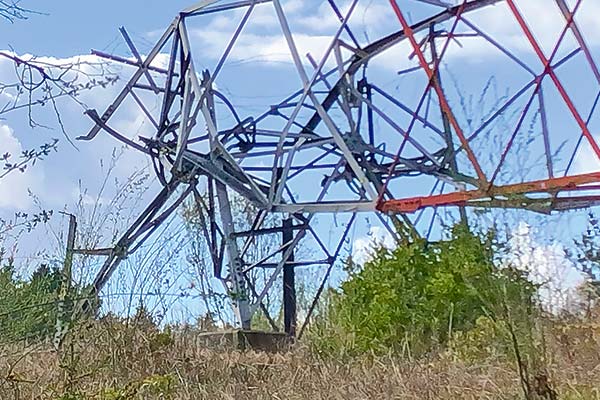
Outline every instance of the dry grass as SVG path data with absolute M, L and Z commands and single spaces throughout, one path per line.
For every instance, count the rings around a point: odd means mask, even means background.
M 147 325 L 127 327 L 120 323 L 104 321 L 80 330 L 60 354 L 40 347 L 24 349 L 13 346 L 0 349 L 0 399 L 97 400 L 170 399 L 445 399 L 519 399 L 523 397 L 515 365 L 495 358 L 466 363 L 447 353 L 430 359 L 410 362 L 391 356 L 341 360 L 321 359 L 301 345 L 288 353 L 280 354 L 209 350 L 195 345 L 193 331 L 164 334 Z M 547 334 L 549 361 L 548 374 L 559 399 L 600 400 L 600 327 L 591 323 L 567 324 L 556 324 Z

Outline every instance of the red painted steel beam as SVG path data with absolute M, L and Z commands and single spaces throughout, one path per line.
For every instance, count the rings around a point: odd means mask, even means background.
M 580 47 L 583 51 L 588 62 L 595 76 L 599 84 L 600 82 L 600 71 L 593 57 L 590 49 L 586 42 L 582 33 L 574 19 L 574 15 L 570 10 L 565 0 L 555 0 L 561 11 L 567 23 L 571 20 L 570 28 L 572 31 Z
M 451 108 L 442 88 L 435 78 L 435 73 L 430 67 L 410 25 L 405 18 L 400 8 L 395 0 L 390 0 L 390 3 L 395 13 L 403 28 L 405 35 L 409 40 L 413 48 L 414 52 L 417 56 L 421 67 L 426 73 L 437 94 L 442 108 L 466 152 L 469 159 L 475 170 L 480 181 L 484 186 L 488 181 L 470 145 Z M 461 9 L 460 7 L 456 15 L 458 19 L 466 3 L 464 1 Z
M 384 213 L 411 213 L 423 208 L 445 206 L 465 206 L 474 201 L 506 196 L 539 193 L 546 193 L 554 195 L 563 191 L 573 191 L 592 190 L 597 189 L 597 186 L 583 186 L 585 185 L 600 184 L 600 172 L 564 177 L 541 180 L 523 183 L 501 186 L 493 186 L 487 190 L 475 190 L 451 193 L 432 196 L 416 197 L 404 199 L 389 200 L 381 203 L 377 208 Z
M 600 160 L 600 147 L 590 131 L 586 123 L 574 104 L 574 103 L 548 60 L 523 17 L 513 1 L 515 0 L 506 0 L 509 7 L 541 62 L 542 62 L 547 73 L 551 78 L 569 110 L 572 114 L 595 153 Z M 570 26 L 573 20 L 573 15 L 569 14 L 567 20 L 567 25 Z

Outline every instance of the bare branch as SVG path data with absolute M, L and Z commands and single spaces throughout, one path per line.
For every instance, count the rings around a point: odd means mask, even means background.
M 14 80 L 0 83 L 0 101 L 5 101 L 0 106 L 0 119 L 9 112 L 26 109 L 29 127 L 46 127 L 35 120 L 34 114 L 34 108 L 49 105 L 56 119 L 57 124 L 67 141 L 74 146 L 63 123 L 57 102 L 61 98 L 70 98 L 85 109 L 89 108 L 77 98 L 81 93 L 99 87 L 106 87 L 117 82 L 118 76 L 108 71 L 107 62 L 95 62 L 79 58 L 67 61 L 50 61 L 34 56 L 19 56 L 13 51 L 0 51 L 0 57 L 7 59 L 14 65 Z M 1 165 L 0 180 L 13 171 L 24 172 L 28 166 L 35 164 L 36 160 L 41 160 L 57 149 L 58 139 L 53 139 L 35 148 L 24 150 L 18 158 L 0 148 L 0 161 Z M 0 0 L 0 9 L 4 3 Z
M 41 13 L 20 6 L 21 0 L 0 0 L 0 16 L 6 20 L 12 23 L 16 20 L 23 20 L 28 18 L 28 15 L 35 14 L 39 14 Z

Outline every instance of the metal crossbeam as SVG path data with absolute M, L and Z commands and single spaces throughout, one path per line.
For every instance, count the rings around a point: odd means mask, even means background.
M 555 28 L 559 38 L 551 55 L 546 55 L 516 0 L 465 0 L 454 6 L 441 0 L 417 0 L 412 3 L 437 13 L 414 23 L 408 23 L 408 1 L 390 0 L 389 15 L 397 17 L 398 31 L 365 43 L 355 34 L 356 10 L 362 0 L 352 0 L 343 8 L 335 0 L 326 0 L 337 24 L 321 57 L 302 57 L 281 0 L 244 0 L 231 2 L 206 0 L 181 11 L 145 58 L 122 27 L 121 32 L 134 59 L 94 51 L 97 56 L 135 68 L 134 74 L 104 113 L 87 111 L 95 126 L 82 140 L 92 140 L 101 130 L 151 158 L 163 190 L 116 244 L 99 249 L 81 249 L 74 252 L 107 257 L 94 282 L 94 291 L 99 293 L 121 261 L 152 235 L 158 225 L 189 197 L 196 206 L 203 236 L 208 244 L 215 275 L 230 293 L 238 325 L 249 329 L 253 313 L 262 311 L 273 328 L 278 329 L 265 302 L 284 273 L 285 330 L 292 335 L 296 329 L 293 284 L 296 267 L 325 266 L 326 272 L 308 316 L 308 320 L 359 215 L 373 212 L 397 241 L 410 241 L 420 234 L 424 209 L 444 207 L 456 207 L 465 222 L 470 208 L 514 208 L 543 213 L 600 205 L 600 172 L 572 174 L 571 169 L 586 143 L 600 159 L 600 148 L 589 126 L 600 102 L 600 75 L 595 56 L 576 17 L 584 0 L 578 0 L 572 8 L 565 0 L 550 2 L 565 20 Z M 226 89 L 219 89 L 236 47 L 247 32 L 258 5 L 273 12 L 302 87 L 258 115 L 246 115 Z M 527 76 L 515 92 L 498 99 L 491 111 L 479 118 L 462 114 L 447 84 L 457 71 L 446 72 L 446 68 L 456 68 L 457 41 L 479 40 L 504 61 L 484 66 L 491 70 L 499 64 Z M 205 54 L 189 36 L 189 26 L 194 20 L 204 21 L 222 13 L 236 19 L 229 39 L 215 65 L 200 72 L 195 66 L 209 63 Z M 492 10 L 493 5 L 506 8 L 530 45 L 530 58 L 522 57 L 478 23 L 478 14 Z M 544 167 L 530 177 L 505 181 L 502 173 L 527 122 L 535 133 L 535 150 Z M 111 119 L 126 100 L 133 101 L 155 130 L 150 137 L 134 138 L 114 129 Z M 401 56 L 411 64 L 386 81 L 401 81 L 396 89 L 386 84 L 369 64 L 392 48 L 401 49 L 405 43 L 411 52 Z M 578 66 L 598 94 L 590 109 L 581 110 L 583 99 L 573 100 L 567 80 L 557 70 Z M 315 223 L 322 215 L 348 215 L 340 240 L 332 245 Z M 548 108 L 557 103 L 564 106 L 579 132 L 569 136 L 556 132 L 557 114 Z M 253 211 L 247 227 L 235 222 L 234 202 L 246 201 Z M 566 168 L 560 163 L 558 141 L 564 139 L 578 141 L 571 149 Z M 319 255 L 303 259 L 297 247 L 312 239 Z M 500 135 L 498 154 L 485 154 L 489 132 Z M 571 34 L 577 47 L 558 57 L 558 49 Z M 152 64 L 160 53 L 170 57 L 165 69 Z M 252 276 L 259 268 L 269 271 L 261 281 Z M 276 240 L 274 247 L 260 248 L 261 240 Z M 529 64 L 534 56 L 544 69 Z M 418 98 L 407 98 L 407 93 L 418 93 Z M 496 129 L 501 122 L 511 126 Z M 551 82 L 553 91 L 543 89 Z

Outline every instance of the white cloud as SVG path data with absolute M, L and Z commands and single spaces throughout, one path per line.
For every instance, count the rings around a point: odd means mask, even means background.
M 62 58 L 45 56 L 35 57 L 35 62 L 49 65 L 48 71 L 52 72 L 51 66 L 78 65 L 62 78 L 84 84 L 91 79 L 102 80 L 103 73 L 118 74 L 122 77 L 116 84 L 81 91 L 76 98 L 79 104 L 66 97 L 57 100 L 57 105 L 68 135 L 78 148 L 71 146 L 60 131 L 52 107 L 33 107 L 32 112 L 35 119 L 53 128 L 48 136 L 48 130 L 40 128 L 33 130 L 27 125 L 28 117 L 25 109 L 11 112 L 2 116 L 9 119 L 12 128 L 19 133 L 18 139 L 8 126 L 0 125 L 0 155 L 9 152 L 17 157 L 24 148 L 32 148 L 52 137 L 60 138 L 59 152 L 51 155 L 24 173 L 16 171 L 0 181 L 0 212 L 12 209 L 28 210 L 33 204 L 27 192 L 30 188 L 40 200 L 43 207 L 60 208 L 67 204 L 73 204 L 77 201 L 80 183 L 93 193 L 103 181 L 107 168 L 99 168 L 102 159 L 105 165 L 110 162 L 115 148 L 123 145 L 102 131 L 92 142 L 76 142 L 74 137 L 87 134 L 94 122 L 82 113 L 88 108 L 95 108 L 101 115 L 133 73 L 133 68 L 110 62 L 92 55 L 77 55 L 72 57 Z M 124 103 L 108 124 L 136 141 L 138 135 L 147 134 L 150 124 L 139 107 L 132 100 Z M 113 177 L 123 181 L 135 171 L 147 165 L 148 161 L 146 156 L 133 150 L 127 150 L 120 158 L 113 172 Z M 9 59 L 0 57 L 0 82 L 12 82 L 15 78 L 14 67 Z M 168 62 L 168 55 L 160 53 L 153 64 L 164 68 Z M 18 57 L 28 60 L 34 57 L 26 54 Z M 44 176 L 51 176 L 52 180 L 45 180 Z
M 564 247 L 557 243 L 546 245 L 536 242 L 533 236 L 533 229 L 522 221 L 516 228 L 508 244 L 509 255 L 506 262 L 519 269 L 528 272 L 529 277 L 534 284 L 540 285 L 539 293 L 544 307 L 551 312 L 559 312 L 567 309 L 578 301 L 577 288 L 585 282 L 585 277 L 567 257 Z
M 533 55 L 533 49 L 506 2 L 502 2 L 492 6 L 486 7 L 466 15 L 466 18 L 508 50 L 517 56 L 527 53 Z M 535 38 L 545 53 L 549 58 L 566 24 L 566 20 L 555 2 L 544 0 L 516 0 L 517 7 L 527 23 Z M 481 62 L 491 57 L 503 55 L 483 37 L 460 39 L 461 48 L 454 42 L 450 51 L 455 55 L 474 62 Z M 600 14 L 600 4 L 595 1 L 584 1 L 576 14 L 575 20 L 585 37 L 588 45 L 593 47 L 600 45 L 600 26 L 594 16 Z M 558 58 L 577 47 L 574 35 L 569 31 L 562 42 Z M 574 9 L 572 3 L 569 8 Z
M 28 194 L 29 189 L 40 185 L 44 177 L 43 169 L 40 168 L 38 163 L 38 165 L 28 167 L 24 173 L 17 170 L 11 172 L 3 178 L 0 179 L 0 208 L 7 208 L 19 210 L 25 210 L 31 206 L 32 200 Z M 14 163 L 19 161 L 19 157 L 24 149 L 19 140 L 15 137 L 13 129 L 6 125 L 0 123 L 0 154 L 10 153 L 12 156 L 9 161 Z M 5 171 L 0 171 L 1 175 Z
M 279 28 L 278 21 L 272 7 L 266 5 L 256 7 L 248 25 L 236 44 L 230 59 L 237 61 L 249 59 L 273 64 L 292 61 L 288 47 Z M 313 2 L 310 6 L 294 0 L 285 3 L 284 7 L 301 56 L 310 53 L 319 61 L 339 26 L 339 20 L 326 1 L 317 6 Z M 533 55 L 533 50 L 505 2 L 466 14 L 467 18 L 517 56 L 527 53 Z M 565 25 L 565 20 L 554 1 L 549 7 L 548 0 L 521 0 L 516 3 L 548 56 Z M 401 28 L 387 1 L 370 1 L 357 4 L 349 24 L 361 42 L 367 36 L 371 42 Z M 243 9 L 234 13 L 216 16 L 201 28 L 191 29 L 191 34 L 202 45 L 202 55 L 217 59 L 221 55 L 241 17 Z M 493 57 L 504 57 L 499 50 L 483 38 L 461 38 L 460 43 L 452 41 L 445 59 L 449 62 L 456 60 L 474 62 L 483 62 Z M 600 3 L 588 0 L 583 2 L 576 19 L 591 46 L 600 45 L 600 27 L 594 16 L 600 14 Z M 415 65 L 416 61 L 408 59 L 412 52 L 410 44 L 406 41 L 388 50 L 374 60 L 374 64 L 385 69 L 397 71 Z M 561 49 L 563 55 L 575 46 L 574 36 L 569 32 Z M 351 1 L 346 1 L 340 5 L 342 15 L 346 14 Z M 331 59 L 328 66 L 334 65 Z M 464 27 L 459 29 L 470 30 Z
M 292 63 L 291 54 L 273 7 L 265 6 L 256 7 L 248 24 L 235 45 L 229 59 L 235 61 L 249 60 L 264 62 L 269 64 Z M 307 65 L 309 61 L 304 57 L 308 52 L 319 62 L 322 58 L 340 24 L 339 20 L 328 4 L 323 1 L 316 9 L 294 0 L 285 3 L 284 7 L 298 51 Z M 239 22 L 244 11 L 240 10 L 234 13 L 215 17 L 207 24 L 199 28 L 190 28 L 191 41 L 199 45 L 200 55 L 216 59 L 221 56 Z M 385 12 L 389 9 L 378 4 L 358 4 L 353 13 L 352 22 L 359 27 L 358 31 L 370 32 L 389 19 Z M 347 13 L 350 2 L 346 2 L 339 7 L 343 16 Z M 335 64 L 332 55 L 328 61 L 328 67 Z
M 576 156 L 574 167 L 571 173 L 576 174 L 582 174 L 596 172 L 600 171 L 600 160 L 586 139 L 584 139 L 583 143 Z M 596 141 L 600 143 L 598 136 L 596 136 Z
M 396 244 L 394 239 L 388 231 L 381 227 L 377 226 L 374 226 L 369 229 L 367 236 L 356 239 L 353 244 L 352 259 L 359 264 L 363 264 L 373 258 L 373 252 L 377 247 L 382 246 L 392 250 Z
M 281 63 L 292 64 L 293 60 L 285 37 L 281 34 L 259 33 L 246 33 L 238 39 L 228 59 L 235 62 L 244 61 L 260 62 L 272 65 L 276 65 Z M 294 35 L 294 41 L 303 62 L 308 66 L 309 62 L 305 55 L 310 54 L 319 63 L 332 40 L 332 36 L 324 35 L 300 33 Z M 208 29 L 193 30 L 192 35 L 198 41 L 202 43 L 202 55 L 217 59 L 221 57 L 229 39 L 228 34 L 222 31 Z M 331 53 L 326 65 L 330 67 L 336 64 L 334 58 Z M 343 49 L 343 53 L 347 54 L 347 50 Z
M 355 6 L 348 24 L 355 30 L 355 34 L 361 33 L 381 33 L 381 28 L 389 23 L 392 10 L 388 4 L 382 4 L 371 1 L 372 2 L 360 2 Z M 307 30 L 314 32 L 325 32 L 330 31 L 335 32 L 340 26 L 340 21 L 332 9 L 328 2 L 322 2 L 315 12 L 311 9 L 308 14 L 305 7 L 303 14 L 296 13 L 292 13 L 293 22 Z M 349 10 L 351 3 L 352 2 L 348 1 L 342 4 L 338 4 L 340 14 L 345 17 Z

